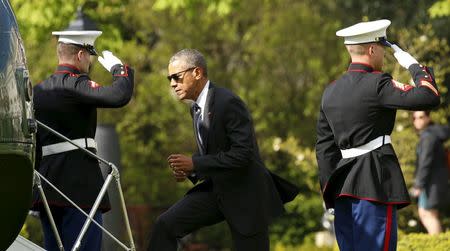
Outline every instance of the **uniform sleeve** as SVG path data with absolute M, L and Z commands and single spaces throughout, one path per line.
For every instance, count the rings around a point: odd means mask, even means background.
M 102 86 L 95 82 L 89 79 L 88 75 L 83 75 L 78 77 L 74 86 L 73 87 L 72 97 L 78 102 L 84 104 L 93 105 L 93 106 L 106 108 L 121 107 L 127 104 L 131 99 L 134 87 L 134 72 L 129 66 L 116 65 L 112 68 L 113 82 L 110 86 Z
M 335 169 L 338 163 L 342 158 L 340 150 L 336 144 L 334 139 L 334 135 L 321 106 L 319 117 L 317 124 L 317 134 L 316 151 L 316 155 L 319 171 L 319 175 L 321 190 L 324 191 L 327 182 L 329 178 Z
M 380 104 L 383 107 L 395 109 L 418 110 L 429 110 L 439 105 L 440 101 L 439 93 L 435 82 L 431 74 L 430 75 L 427 68 L 418 64 L 413 64 L 409 69 L 414 82 L 415 86 L 404 84 L 395 80 L 388 74 L 382 74 L 380 79 L 378 82 L 377 90 Z
M 428 183 L 431 172 L 432 172 L 434 155 L 434 150 L 433 150 L 437 140 L 434 136 L 430 135 L 426 135 L 421 139 L 420 146 L 420 151 L 417 157 L 417 167 L 415 181 L 415 187 L 420 188 L 424 188 Z
M 253 156 L 254 135 L 252 121 L 249 113 L 242 100 L 235 98 L 231 98 L 225 105 L 223 122 L 225 123 L 225 133 L 229 143 L 229 149 L 221 151 L 215 154 L 199 155 L 194 155 L 192 158 L 194 163 L 195 171 L 202 176 L 203 175 L 210 175 L 218 171 L 247 168 Z

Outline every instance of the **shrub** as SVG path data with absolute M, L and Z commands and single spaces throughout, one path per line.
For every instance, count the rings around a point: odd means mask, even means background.
M 398 246 L 398 251 L 446 251 L 450 249 L 450 231 L 432 236 L 427 234 L 421 233 L 413 233 L 401 236 L 399 236 Z

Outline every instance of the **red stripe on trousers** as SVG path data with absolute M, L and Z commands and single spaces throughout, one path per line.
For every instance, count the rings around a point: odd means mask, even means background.
M 389 244 L 391 235 L 392 219 L 392 205 L 388 205 L 387 208 L 387 215 L 385 232 L 384 247 L 383 251 L 389 251 Z

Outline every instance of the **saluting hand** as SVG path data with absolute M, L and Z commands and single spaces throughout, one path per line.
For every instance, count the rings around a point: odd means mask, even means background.
M 394 57 L 396 58 L 400 65 L 407 69 L 413 64 L 418 64 L 418 61 L 407 52 L 403 50 L 398 46 L 394 44 L 390 47 L 394 50 Z
M 100 56 L 98 58 L 99 63 L 107 70 L 108 70 L 110 73 L 114 65 L 120 64 L 121 65 L 123 64 L 120 59 L 113 55 L 113 53 L 109 51 L 106 50 L 102 52 L 103 56 L 104 57 Z

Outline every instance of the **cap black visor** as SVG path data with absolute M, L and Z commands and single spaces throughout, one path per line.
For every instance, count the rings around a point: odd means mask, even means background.
M 76 46 L 82 48 L 86 50 L 91 54 L 89 55 L 98 56 L 98 54 L 94 47 L 94 46 L 86 44 L 80 45 L 82 44 L 71 44 Z

